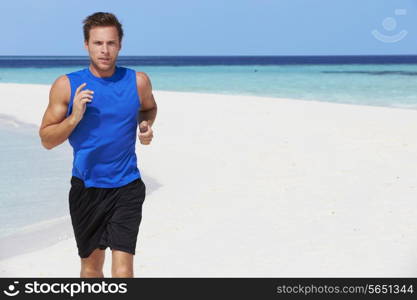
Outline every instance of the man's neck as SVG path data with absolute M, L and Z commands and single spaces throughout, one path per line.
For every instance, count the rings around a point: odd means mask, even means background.
M 97 70 L 91 63 L 89 67 L 91 73 L 97 77 L 103 78 L 110 77 L 114 74 L 115 70 L 115 66 L 113 66 L 111 70 L 105 71 Z

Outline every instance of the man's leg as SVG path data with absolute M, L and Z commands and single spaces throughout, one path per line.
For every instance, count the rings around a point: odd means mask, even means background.
M 126 278 L 132 278 L 134 277 L 133 266 L 133 255 L 129 253 L 122 251 L 116 250 L 112 250 L 112 276 L 113 278 L 117 277 Z
M 81 268 L 80 277 L 83 278 L 103 278 L 104 276 L 103 271 L 103 267 L 105 256 L 105 250 L 97 249 L 95 249 L 90 255 L 89 257 L 81 259 Z

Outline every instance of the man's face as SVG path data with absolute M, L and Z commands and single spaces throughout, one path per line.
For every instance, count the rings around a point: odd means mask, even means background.
M 91 60 L 95 67 L 100 70 L 105 71 L 112 69 L 115 65 L 118 54 L 121 48 L 121 44 L 119 42 L 119 38 L 117 29 L 113 26 L 108 26 L 104 27 L 93 27 L 90 31 L 89 41 L 85 43 L 85 47 L 89 54 Z

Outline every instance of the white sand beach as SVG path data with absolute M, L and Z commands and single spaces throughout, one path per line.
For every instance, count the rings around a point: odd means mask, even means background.
M 150 146 L 136 145 L 139 165 L 147 189 L 135 258 L 135 277 L 417 277 L 417 137 L 417 110 L 351 105 L 249 96 L 225 95 L 153 91 L 158 107 L 158 117 L 153 127 L 154 139 Z M 0 277 L 78 277 L 80 264 L 68 217 L 59 219 L 61 238 L 32 251 L 13 251 L 16 247 L 29 248 L 35 242 L 30 233 L 15 239 L 14 245 L 0 245 L 9 255 L 0 261 Z M 13 116 L 19 121 L 39 125 L 48 101 L 49 85 L 0 84 L 0 114 Z M 111 276 L 111 253 L 108 248 L 104 273 L 106 278 Z M 41 239 L 51 228 L 32 229 Z M 56 199 L 67 204 L 67 198 Z M 70 147 L 68 142 L 58 147 Z

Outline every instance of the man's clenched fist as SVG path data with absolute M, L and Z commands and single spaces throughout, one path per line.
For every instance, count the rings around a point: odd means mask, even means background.
M 151 143 L 153 136 L 153 131 L 151 127 L 148 123 L 147 121 L 142 121 L 139 125 L 139 131 L 140 131 L 138 135 L 140 142 L 144 145 L 148 145 Z

